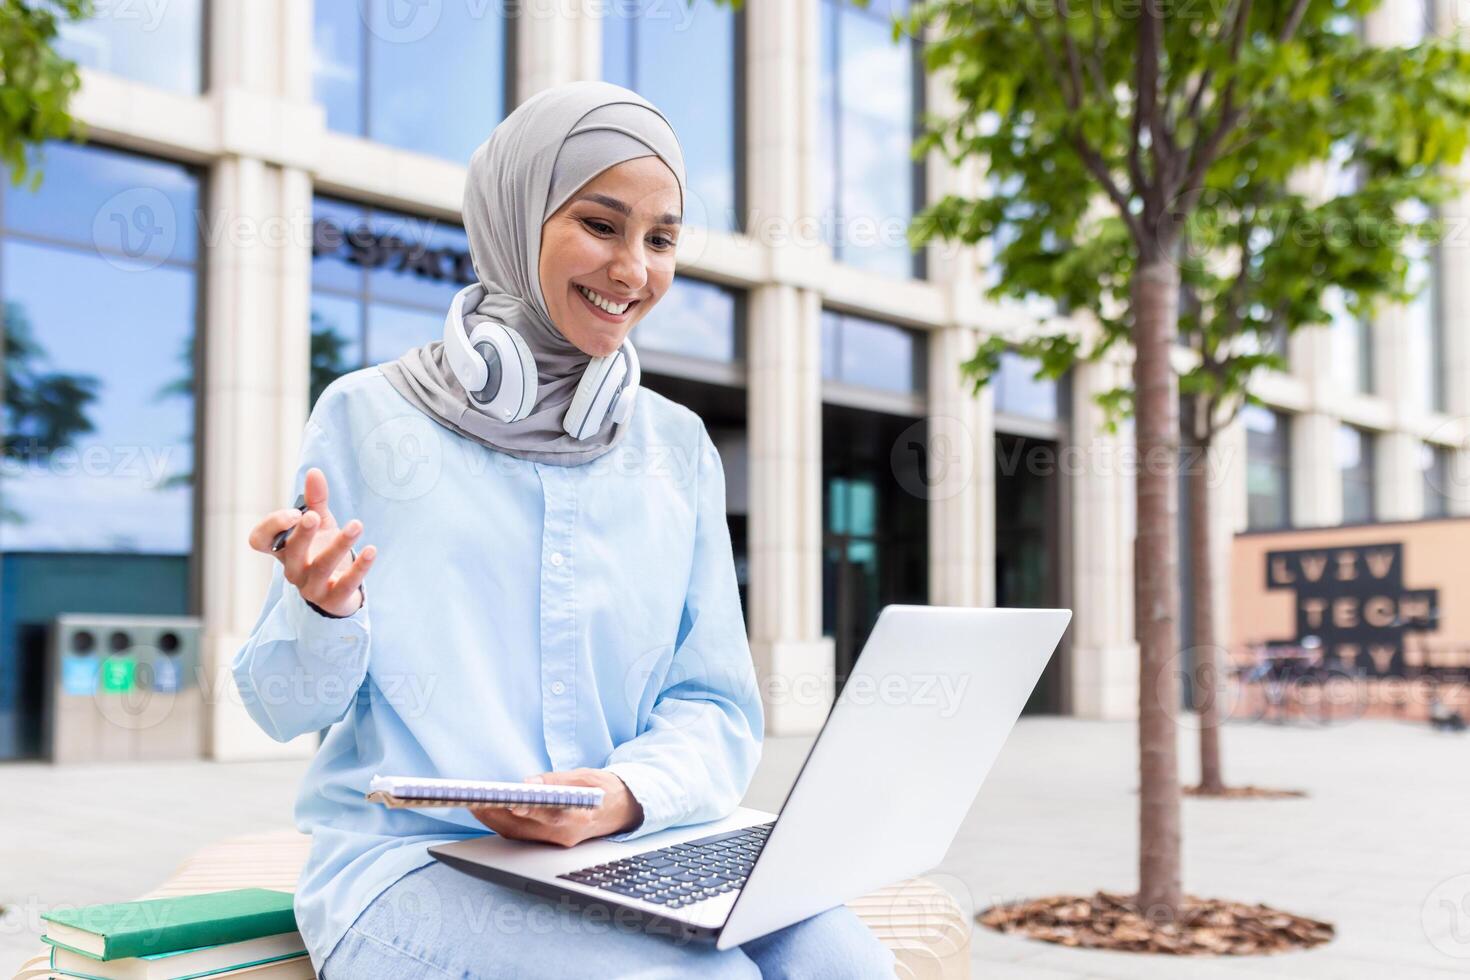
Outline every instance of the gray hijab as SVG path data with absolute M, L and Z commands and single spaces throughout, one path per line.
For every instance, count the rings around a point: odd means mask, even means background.
M 472 263 L 485 296 L 463 320 L 466 331 L 491 318 L 520 333 L 537 361 L 539 386 L 536 403 L 526 418 L 507 424 L 480 410 L 450 369 L 442 338 L 413 349 L 380 367 L 390 384 L 412 404 L 443 425 L 473 440 L 516 457 L 561 465 L 573 465 L 592 460 L 611 449 L 627 427 L 607 420 L 588 438 L 579 440 L 562 430 L 562 420 L 590 356 L 573 346 L 550 319 L 539 283 L 540 228 L 583 184 L 611 166 L 637 157 L 658 156 L 678 180 L 682 210 L 686 187 L 682 152 L 670 123 L 653 105 L 629 89 L 602 81 L 581 81 L 540 91 L 513 110 L 474 152 L 468 166 L 462 209 Z

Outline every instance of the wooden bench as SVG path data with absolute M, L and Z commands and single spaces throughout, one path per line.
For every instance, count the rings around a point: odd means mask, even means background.
M 898 976 L 918 980 L 961 980 L 969 977 L 970 924 L 949 894 L 931 882 L 915 879 L 877 890 L 848 904 L 898 957 Z M 204 848 L 185 861 L 167 881 L 140 898 L 155 898 L 249 887 L 294 891 L 310 847 L 310 836 L 291 829 L 236 837 Z M 44 965 L 32 960 L 27 967 Z

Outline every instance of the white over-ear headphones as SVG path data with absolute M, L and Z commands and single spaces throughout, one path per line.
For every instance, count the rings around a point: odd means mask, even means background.
M 508 423 L 527 417 L 535 405 L 538 387 L 537 367 L 533 354 L 519 333 L 496 321 L 484 320 L 467 335 L 463 320 L 465 314 L 473 312 L 483 298 L 485 288 L 477 281 L 457 292 L 445 318 L 445 349 L 450 368 L 472 399 L 497 420 Z M 596 433 L 609 415 L 615 424 L 624 424 L 631 417 L 641 377 L 637 353 L 626 337 L 618 353 L 590 359 L 563 419 L 563 430 L 577 439 L 585 439 Z

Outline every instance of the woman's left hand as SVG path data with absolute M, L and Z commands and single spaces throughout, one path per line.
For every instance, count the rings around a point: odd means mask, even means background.
M 604 790 L 603 803 L 594 808 L 471 807 L 471 812 L 488 828 L 507 838 L 541 841 L 569 847 L 588 839 L 619 833 L 636 827 L 644 820 L 641 806 L 618 776 L 603 769 L 579 768 L 562 772 L 550 772 L 528 777 L 527 782 L 600 787 Z

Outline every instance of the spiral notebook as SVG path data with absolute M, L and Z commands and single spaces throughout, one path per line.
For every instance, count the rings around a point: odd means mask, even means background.
M 596 787 L 498 781 L 462 780 L 428 777 L 381 776 L 374 774 L 365 798 L 392 808 L 474 806 L 580 808 L 594 808 L 601 805 L 605 791 Z

